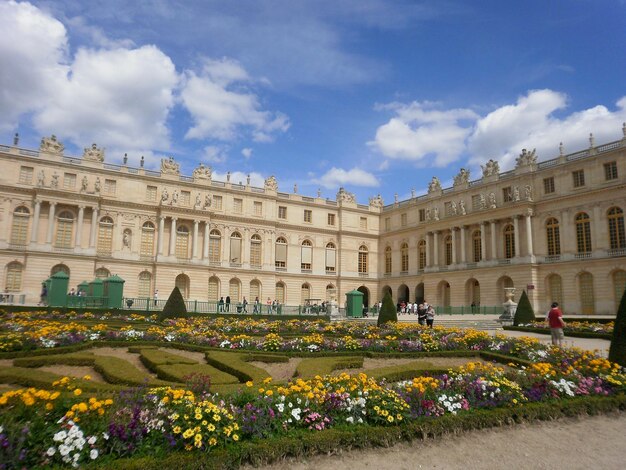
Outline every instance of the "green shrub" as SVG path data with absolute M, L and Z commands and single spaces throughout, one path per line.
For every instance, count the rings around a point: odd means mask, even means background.
M 178 287 L 174 287 L 162 311 L 159 315 L 158 320 L 162 321 L 166 319 L 179 318 L 184 318 L 188 317 L 185 303 L 181 293 Z
M 240 382 L 248 382 L 246 381 L 260 382 L 271 375 L 265 370 L 257 367 L 247 362 L 253 360 L 267 362 L 286 362 L 272 360 L 279 356 L 271 357 L 272 361 L 264 361 L 255 357 L 253 354 L 238 353 L 223 351 L 212 351 L 205 353 L 207 363 L 224 372 L 238 378 Z M 282 357 L 288 362 L 288 358 L 285 356 Z M 260 354 L 261 357 L 267 357 L 267 355 Z
M 622 296 L 618 310 L 614 326 L 613 335 L 611 341 L 608 358 L 610 361 L 615 362 L 626 368 L 626 289 Z
M 388 291 L 382 300 L 382 304 L 380 312 L 379 312 L 377 325 L 380 326 L 385 323 L 390 322 L 397 322 L 397 309 L 392 300 L 391 296 Z
M 297 366 L 295 376 L 305 378 L 310 378 L 318 375 L 322 376 L 327 375 L 335 370 L 361 368 L 363 367 L 363 356 L 347 356 L 336 356 L 338 357 L 311 358 L 303 359 Z
M 521 324 L 527 324 L 531 323 L 535 321 L 535 316 L 533 308 L 529 300 L 525 290 L 522 293 L 522 294 L 518 303 L 514 318 L 513 325 L 517 326 Z

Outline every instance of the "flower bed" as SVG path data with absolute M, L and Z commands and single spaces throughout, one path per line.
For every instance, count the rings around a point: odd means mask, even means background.
M 605 323 L 591 322 L 567 321 L 564 330 L 564 335 L 572 337 L 610 339 L 612 338 L 614 323 L 613 321 Z M 550 329 L 547 321 L 537 321 L 529 324 L 521 324 L 518 326 L 505 326 L 503 329 L 510 330 L 539 333 L 542 334 L 550 334 Z

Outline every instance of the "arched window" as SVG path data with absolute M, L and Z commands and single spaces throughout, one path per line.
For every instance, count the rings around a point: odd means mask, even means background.
M 309 301 L 311 297 L 311 288 L 309 284 L 305 283 L 301 285 L 301 294 L 300 305 L 305 305 L 307 301 Z
M 392 270 L 392 250 L 390 246 L 385 247 L 385 254 L 384 252 L 385 260 L 385 274 L 391 274 Z
M 72 213 L 68 211 L 63 211 L 58 215 L 57 220 L 57 227 L 55 241 L 55 247 L 60 248 L 71 248 L 71 244 L 73 223 L 74 218 Z
M 595 310 L 595 301 L 593 283 L 593 276 L 587 272 L 582 272 L 579 277 L 579 282 L 580 298 L 582 314 L 593 314 Z
M 335 285 L 329 284 L 326 287 L 326 292 L 325 299 L 327 302 L 331 300 L 333 297 L 336 291 Z
M 326 266 L 325 268 L 327 273 L 334 273 L 336 270 L 336 249 L 335 245 L 331 242 L 326 245 Z
M 549 218 L 546 222 L 547 245 L 548 251 L 548 256 L 556 256 L 561 254 L 560 245 L 560 234 L 559 223 L 556 218 Z
M 564 307 L 563 297 L 562 290 L 562 280 L 560 275 L 556 274 L 553 274 L 548 277 L 549 297 L 550 296 L 548 300 L 550 303 L 554 302 L 558 303 L 561 309 L 565 308 Z
M 366 246 L 362 245 L 359 247 L 358 258 L 358 274 L 368 274 L 368 250 Z
M 175 285 L 180 291 L 184 299 L 187 299 L 189 296 L 190 281 L 188 276 L 184 274 L 180 274 L 176 277 L 175 281 Z
M 626 289 L 626 271 L 622 270 L 618 270 L 613 273 L 614 294 L 615 302 L 615 311 L 617 311 L 621 301 L 623 295 Z
M 275 252 L 275 268 L 286 268 L 287 256 L 287 242 L 285 238 L 281 237 L 276 239 Z
M 309 271 L 312 269 L 312 242 L 309 240 L 303 240 L 301 247 L 301 269 Z
M 618 207 L 611 207 L 607 213 L 608 219 L 609 233 L 610 249 L 614 250 L 626 248 L 626 240 L 624 224 L 624 218 L 622 209 Z
M 22 277 L 23 267 L 21 263 L 17 262 L 12 262 L 7 265 L 5 284 L 5 288 L 10 292 L 19 292 L 22 287 Z
M 209 278 L 208 285 L 208 300 L 211 301 L 218 301 L 220 296 L 219 293 L 219 280 L 216 276 L 212 276 Z
M 10 243 L 16 245 L 27 245 L 27 235 L 30 213 L 27 207 L 21 206 L 14 209 L 12 223 Z
M 577 253 L 588 253 L 592 251 L 591 239 L 590 224 L 590 220 L 589 215 L 583 212 L 576 215 L 575 220 L 576 229 L 577 247 Z
M 105 279 L 110 277 L 111 275 L 109 270 L 105 268 L 97 268 L 95 272 L 95 277 L 101 279 Z
M 220 264 L 221 258 L 221 234 L 218 230 L 214 229 L 210 231 L 209 238 L 209 262 L 212 264 Z
M 62 264 L 57 264 L 51 268 L 50 276 L 51 276 L 59 272 L 61 272 L 65 273 L 69 278 L 70 274 L 70 270 L 66 265 Z
M 262 265 L 262 240 L 260 235 L 256 234 L 251 236 L 250 247 L 250 264 L 252 268 L 260 269 Z
M 142 227 L 141 237 L 140 256 L 152 257 L 154 252 L 155 227 L 153 223 L 148 221 L 144 223 Z
M 260 302 L 262 299 L 261 285 L 259 281 L 255 279 L 250 282 L 250 302 L 253 302 L 258 298 Z
M 514 226 L 511 224 L 507 224 L 504 228 L 504 254 L 506 259 L 510 259 L 515 257 L 516 250 L 515 243 L 515 239 Z
M 285 292 L 285 284 L 281 282 L 280 282 L 276 284 L 275 291 L 275 300 L 280 304 L 284 304 L 286 299 Z
M 112 250 L 112 245 L 113 227 L 114 225 L 112 217 L 105 216 L 100 219 L 98 230 L 97 250 L 99 254 L 111 254 Z
M 186 225 L 178 225 L 176 233 L 175 252 L 176 257 L 180 259 L 189 259 L 189 229 Z
M 401 271 L 404 272 L 408 272 L 409 268 L 409 251 L 408 244 L 404 242 L 401 246 Z
M 147 271 L 144 271 L 139 274 L 138 281 L 138 297 L 146 298 L 150 297 L 152 291 L 151 286 L 152 277 L 151 273 Z
M 231 299 L 231 303 L 237 303 L 241 300 L 240 297 L 240 281 L 236 278 L 234 278 L 230 280 L 229 285 L 229 295 Z
M 418 269 L 421 270 L 425 269 L 426 265 L 426 241 L 422 239 L 422 240 L 419 241 L 418 246 Z
M 444 240 L 445 246 L 445 264 L 447 265 L 451 265 L 452 263 L 452 237 L 451 235 L 447 235 Z
M 230 237 L 230 263 L 237 265 L 241 265 L 241 259 L 242 237 L 239 232 L 233 232 Z M 233 301 L 232 296 L 231 297 L 231 301 Z
M 473 261 L 476 262 L 480 262 L 482 258 L 482 248 L 481 237 L 482 235 L 480 230 L 475 230 L 472 235 L 472 239 Z

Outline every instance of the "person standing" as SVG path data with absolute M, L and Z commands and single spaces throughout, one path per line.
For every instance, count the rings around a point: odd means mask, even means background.
M 231 300 L 230 296 L 227 296 L 226 299 L 225 304 L 226 312 L 230 312 L 230 306 Z
M 253 314 L 259 314 L 260 312 L 260 303 L 258 295 L 255 299 L 253 307 Z
M 222 295 L 218 303 L 218 312 L 224 312 L 224 299 Z
M 272 302 L 269 296 L 266 303 L 267 305 L 267 310 L 268 314 L 272 314 Z
M 154 306 L 157 306 L 158 298 L 158 290 L 156 290 L 155 289 L 153 298 L 154 302 Z
M 45 283 L 42 284 L 42 289 L 40 295 L 40 301 L 38 305 L 46 305 L 47 301 L 47 297 L 48 293 L 47 287 Z
M 551 305 L 551 309 L 548 313 L 548 320 L 551 332 L 552 345 L 556 346 L 561 347 L 564 339 L 564 335 L 563 328 L 565 327 L 565 323 L 562 317 L 563 315 L 561 311 L 557 302 L 553 302 Z
M 418 323 L 421 325 L 425 325 L 426 323 L 427 314 L 429 306 L 425 302 L 418 307 Z
M 428 327 L 432 329 L 434 321 L 435 311 L 434 307 L 431 306 L 430 305 L 426 311 L 426 323 Z
M 243 298 L 242 307 L 242 311 L 243 313 L 247 313 L 247 308 L 248 302 L 245 296 Z

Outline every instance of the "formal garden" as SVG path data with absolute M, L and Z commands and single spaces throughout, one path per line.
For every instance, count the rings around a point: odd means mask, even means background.
M 127 315 L 122 311 L 98 312 L 46 311 L 0 311 L 0 468 L 66 467 L 97 468 L 236 468 L 244 463 L 260 464 L 284 458 L 375 446 L 387 446 L 403 440 L 424 439 L 448 433 L 528 421 L 599 413 L 626 409 L 626 372 L 622 366 L 587 350 L 554 348 L 529 337 L 515 338 L 469 329 L 420 326 L 392 321 L 377 323 L 317 320 L 283 320 L 244 318 Z M 619 318 L 613 329 L 624 330 Z

